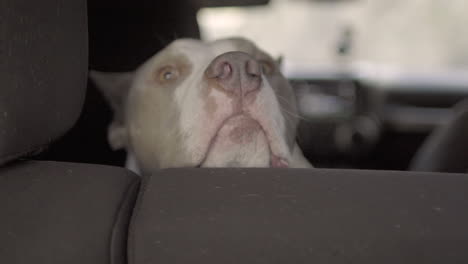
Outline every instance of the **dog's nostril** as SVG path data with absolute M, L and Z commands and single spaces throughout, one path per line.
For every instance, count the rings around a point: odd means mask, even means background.
M 221 68 L 221 72 L 219 76 L 217 76 L 218 78 L 223 79 L 229 77 L 231 75 L 232 69 L 231 65 L 228 63 L 226 62 L 222 64 Z
M 225 79 L 232 75 L 231 74 L 233 70 L 232 67 L 229 62 L 224 61 L 224 62 L 213 63 L 209 66 L 205 72 L 206 77 L 212 79 L 212 78 Z
M 247 74 L 253 77 L 257 77 L 261 75 L 261 69 L 259 63 L 252 59 L 248 59 L 246 63 L 246 70 Z

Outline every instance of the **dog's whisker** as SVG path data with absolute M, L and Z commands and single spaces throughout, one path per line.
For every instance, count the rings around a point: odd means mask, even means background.
M 281 95 L 277 95 L 277 99 L 278 98 L 284 102 L 285 104 L 283 107 L 280 102 L 280 108 L 286 113 L 293 117 L 297 118 L 301 120 L 305 120 L 306 121 L 307 119 L 299 114 L 300 113 L 295 113 L 291 110 L 286 109 L 286 105 L 288 107 L 292 107 L 293 105 L 291 102 L 282 96 Z
M 282 100 L 282 102 L 286 104 L 288 107 L 292 107 L 293 105 L 288 99 L 283 96 L 279 95 L 277 95 L 277 98 Z
M 286 113 L 292 117 L 293 117 L 297 118 L 301 120 L 305 120 L 306 121 L 307 119 L 299 113 L 296 112 L 292 110 L 288 110 L 285 106 L 281 106 L 280 104 L 280 109 L 284 111 Z
M 307 121 L 307 119 L 299 114 L 298 113 L 294 113 L 288 110 L 283 107 L 280 106 L 281 110 L 283 111 L 291 117 L 300 119 L 301 120 Z

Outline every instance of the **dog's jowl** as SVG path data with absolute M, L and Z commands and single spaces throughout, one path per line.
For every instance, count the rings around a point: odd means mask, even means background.
M 248 40 L 237 38 L 232 38 L 207 43 L 190 39 L 179 39 L 155 55 L 132 73 L 109 73 L 91 72 L 91 76 L 108 100 L 114 111 L 114 119 L 109 128 L 109 142 L 114 149 L 125 148 L 128 153 L 128 164 L 133 163 L 141 173 L 150 173 L 158 168 L 179 167 L 310 167 L 295 140 L 298 117 L 295 99 L 292 89 L 279 70 L 278 66 L 272 58 Z

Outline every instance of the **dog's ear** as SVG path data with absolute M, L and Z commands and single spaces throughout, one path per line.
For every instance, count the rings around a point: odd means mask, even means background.
M 127 133 L 125 126 L 124 112 L 125 110 L 125 103 L 133 78 L 134 74 L 133 72 L 113 73 L 105 73 L 92 70 L 89 75 L 91 79 L 99 90 L 100 90 L 111 107 L 114 113 L 113 120 L 108 129 L 108 140 L 111 147 L 115 150 L 127 147 L 128 140 Z
M 124 102 L 126 98 L 132 82 L 134 74 L 133 72 L 124 72 L 120 73 L 110 72 L 102 72 L 91 70 L 89 75 L 91 79 L 99 90 L 101 91 L 105 98 L 112 107 L 113 111 L 117 111 L 124 107 Z
M 283 65 L 282 66 L 283 62 L 283 58 L 284 59 L 283 55 L 281 55 L 277 57 L 276 60 L 277 65 L 281 68 Z

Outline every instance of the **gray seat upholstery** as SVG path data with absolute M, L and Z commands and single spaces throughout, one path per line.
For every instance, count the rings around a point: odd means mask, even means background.
M 436 129 L 432 133 L 425 141 L 411 162 L 409 169 L 415 171 L 424 171 L 445 172 L 464 173 L 468 173 L 468 99 L 457 104 L 454 108 L 454 116 L 447 124 Z
M 28 153 L 40 150 L 65 133 L 74 123 L 78 117 L 83 103 L 87 72 L 87 37 L 85 1 L 75 1 L 71 3 L 55 0 L 42 1 L 38 3 L 24 0 L 2 0 L 0 8 L 1 21 L 0 28 L 0 140 L 0 164 L 7 162 Z
M 87 80 L 87 32 L 86 1 L 71 1 L 51 0 L 37 1 L 15 0 L 2 0 L 0 6 L 0 263 L 126 263 L 126 241 L 128 225 L 139 184 L 139 177 L 124 169 L 98 165 L 26 160 L 31 155 L 41 151 L 64 134 L 73 126 L 81 111 Z
M 126 243 L 128 224 L 139 184 L 138 178 L 130 172 L 119 168 L 84 164 L 53 162 L 24 161 L 0 168 L 0 206 L 1 210 L 0 225 L 0 263 L 62 263 L 75 264 L 126 263 Z
M 305 263 L 348 263 L 371 264 L 468 263 L 468 198 L 468 174 L 449 174 L 319 169 L 173 169 L 161 171 L 149 178 L 144 186 L 135 208 L 129 236 L 129 264 L 158 263 L 203 263 L 207 264 L 224 263 Z

